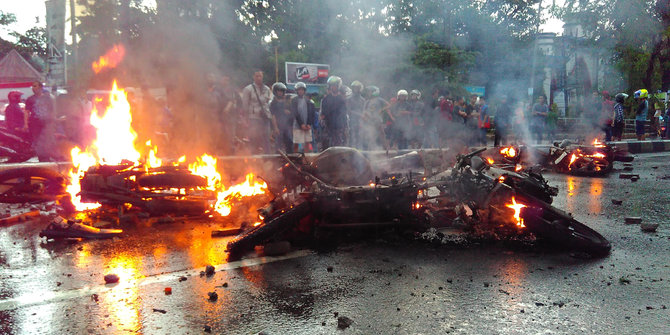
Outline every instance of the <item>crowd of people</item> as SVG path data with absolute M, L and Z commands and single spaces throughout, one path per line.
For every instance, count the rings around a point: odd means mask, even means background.
M 494 133 L 493 146 L 507 145 L 516 141 L 540 143 L 555 138 L 557 117 L 555 108 L 550 108 L 544 95 L 539 95 L 533 104 L 502 95 L 496 100 L 495 108 L 490 108 L 487 97 L 472 94 L 466 97 L 453 95 L 447 90 L 436 88 L 425 99 L 418 89 L 400 90 L 388 100 L 382 98 L 379 86 L 365 86 L 357 79 L 347 86 L 336 76 L 328 77 L 325 95 L 316 104 L 305 83 L 297 82 L 290 93 L 285 83 L 278 82 L 269 87 L 264 82 L 264 74 L 260 70 L 253 73 L 252 82 L 240 91 L 230 84 L 230 77 L 207 76 L 205 97 L 200 105 L 205 112 L 203 119 L 214 131 L 196 131 L 195 136 L 179 129 L 185 124 L 176 121 L 169 95 L 165 100 L 157 100 L 143 87 L 140 102 L 133 91 L 127 94 L 133 115 L 133 126 L 141 129 L 140 141 L 150 139 L 168 147 L 176 145 L 182 140 L 200 141 L 206 138 L 209 143 L 208 151 L 218 155 L 270 154 L 280 149 L 286 152 L 318 152 L 334 146 L 349 146 L 364 150 L 408 149 L 487 145 L 487 133 Z M 52 96 L 40 82 L 34 82 L 32 88 L 34 94 L 25 100 L 25 109 L 21 107 L 21 92 L 11 92 L 5 112 L 5 123 L 8 130 L 29 139 L 40 160 L 63 159 L 54 155 L 54 138 L 58 132 L 73 135 L 72 142 L 84 144 L 92 136 L 88 118 L 92 107 L 85 95 L 74 99 L 73 95 Z M 591 114 L 581 116 L 590 121 L 592 132 L 602 132 L 605 140 L 621 140 L 624 128 L 626 94 L 620 93 L 612 99 L 608 92 L 593 93 L 587 109 Z M 646 89 L 635 92 L 632 108 L 635 113 L 636 134 L 639 140 L 643 140 L 650 106 Z M 670 119 L 664 103 L 652 105 L 660 129 L 659 119 L 664 119 L 666 132 L 670 132 L 666 124 Z M 64 130 L 55 120 L 63 115 L 66 110 L 74 131 Z

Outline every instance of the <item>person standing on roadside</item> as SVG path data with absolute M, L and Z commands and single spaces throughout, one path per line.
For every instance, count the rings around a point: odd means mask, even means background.
M 263 83 L 263 73 L 260 69 L 253 73 L 253 82 L 244 88 L 242 92 L 242 102 L 244 115 L 241 116 L 243 125 L 246 126 L 247 135 L 254 149 L 252 153 L 270 153 L 270 143 L 278 134 L 278 130 L 275 122 L 269 109 L 269 104 L 272 98 L 272 94 L 270 88 Z
M 645 138 L 645 129 L 647 117 L 649 106 L 647 98 L 648 98 L 648 91 L 645 89 L 641 89 L 633 93 L 636 100 L 637 105 L 635 121 L 636 135 L 638 141 L 643 141 Z
M 614 104 L 611 117 L 612 121 L 611 125 L 612 131 L 612 137 L 614 141 L 621 141 L 624 127 L 624 107 L 623 105 L 628 95 L 624 93 L 618 93 L 615 97 L 615 106 Z
M 539 95 L 537 101 L 532 107 L 531 112 L 531 132 L 537 144 L 541 143 L 543 138 L 543 134 L 545 130 L 546 118 L 549 111 L 548 106 L 546 102 L 546 97 L 543 95 Z
M 320 118 L 325 121 L 325 125 L 326 141 L 324 149 L 334 146 L 342 146 L 346 145 L 347 133 L 346 129 L 347 125 L 347 111 L 345 98 L 340 93 L 340 88 L 342 81 L 340 77 L 335 76 L 331 76 L 327 81 L 328 92 L 321 102 L 321 107 Z
M 44 89 L 43 85 L 39 80 L 32 83 L 33 95 L 26 100 L 26 111 L 28 114 L 28 128 L 32 142 L 33 147 L 40 161 L 50 161 L 55 151 L 54 147 L 55 119 L 54 100 L 48 91 Z
M 307 153 L 312 152 L 312 143 L 313 139 L 312 132 L 312 125 L 316 117 L 316 109 L 314 103 L 310 100 L 306 94 L 307 85 L 302 82 L 295 83 L 295 88 L 297 95 L 291 99 L 290 105 L 290 109 L 292 113 L 293 121 L 293 151 L 298 153 L 302 146 L 302 152 Z

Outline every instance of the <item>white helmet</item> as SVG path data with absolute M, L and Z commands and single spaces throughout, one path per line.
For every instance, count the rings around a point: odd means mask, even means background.
M 397 97 L 404 96 L 408 96 L 408 92 L 406 90 L 402 89 L 397 92 Z

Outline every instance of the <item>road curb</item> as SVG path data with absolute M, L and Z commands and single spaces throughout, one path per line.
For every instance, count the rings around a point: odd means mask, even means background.
M 607 142 L 607 144 L 613 145 L 622 150 L 626 150 L 632 153 L 646 153 L 659 152 L 670 151 L 670 140 L 651 140 L 647 141 L 617 141 Z

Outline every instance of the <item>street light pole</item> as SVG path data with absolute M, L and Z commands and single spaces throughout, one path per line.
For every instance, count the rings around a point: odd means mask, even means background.
M 539 32 L 539 28 L 541 20 L 542 6 L 542 0 L 539 0 L 538 7 L 538 12 L 536 18 L 536 26 L 534 39 L 533 44 L 532 53 L 532 69 L 530 81 L 530 86 L 529 93 L 532 103 L 532 97 L 534 93 L 535 83 L 535 75 L 537 63 L 537 39 Z

